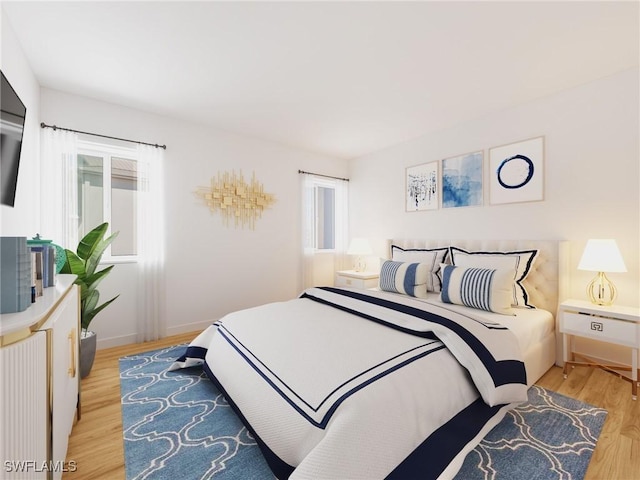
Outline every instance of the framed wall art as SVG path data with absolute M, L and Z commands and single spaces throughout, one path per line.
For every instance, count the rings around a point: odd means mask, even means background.
M 481 206 L 483 203 L 483 151 L 479 151 L 449 158 L 442 160 L 442 204 L 443 208 L 474 206 Z
M 497 204 L 539 201 L 544 200 L 544 137 L 538 137 L 489 149 L 490 171 L 489 175 L 490 185 L 490 204 Z
M 438 161 L 433 162 L 406 168 L 405 199 L 406 212 L 438 209 L 439 205 L 439 187 L 438 165 Z

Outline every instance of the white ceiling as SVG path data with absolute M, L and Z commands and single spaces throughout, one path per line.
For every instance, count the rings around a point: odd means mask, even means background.
M 639 2 L 158 2 L 1 2 L 41 86 L 52 88 L 278 142 L 339 157 L 354 157 L 522 103 L 639 65 Z

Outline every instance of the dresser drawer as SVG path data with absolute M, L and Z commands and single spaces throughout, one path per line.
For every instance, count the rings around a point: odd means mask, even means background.
M 564 333 L 573 334 L 627 346 L 637 346 L 639 337 L 638 332 L 638 323 L 592 315 L 569 312 L 564 311 L 562 315 L 561 331 Z

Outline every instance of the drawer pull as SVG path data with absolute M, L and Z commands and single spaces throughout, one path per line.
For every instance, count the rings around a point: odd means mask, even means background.
M 70 342 L 70 366 L 68 370 L 68 375 L 74 379 L 76 375 L 76 330 L 75 328 L 68 334 L 68 338 Z
M 602 332 L 603 330 L 603 323 L 597 322 L 591 322 L 591 330 Z

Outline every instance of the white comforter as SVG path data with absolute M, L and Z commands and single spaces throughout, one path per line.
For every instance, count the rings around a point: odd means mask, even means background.
M 506 328 L 470 316 L 408 297 L 382 292 L 331 288 L 312 288 L 298 299 L 231 313 L 200 334 L 171 369 L 203 364 L 208 375 L 223 391 L 259 443 L 272 470 L 280 478 L 346 479 L 405 478 L 419 474 L 420 478 L 452 478 L 468 452 L 514 403 L 526 400 L 526 373 L 515 336 Z

